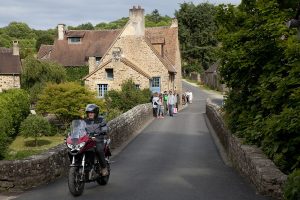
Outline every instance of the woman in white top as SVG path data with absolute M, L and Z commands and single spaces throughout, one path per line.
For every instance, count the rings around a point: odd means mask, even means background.
M 154 112 L 154 117 L 157 117 L 158 115 L 158 110 L 159 100 L 158 93 L 154 93 L 153 95 L 152 104 Z

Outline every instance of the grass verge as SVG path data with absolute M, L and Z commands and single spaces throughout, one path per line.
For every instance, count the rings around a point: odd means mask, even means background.
M 65 137 L 61 135 L 57 135 L 53 136 L 43 136 L 39 138 L 38 139 L 38 144 L 36 147 L 34 138 L 25 138 L 22 136 L 17 136 L 14 141 L 10 144 L 9 149 L 5 157 L 5 160 L 13 160 L 25 158 L 30 156 L 33 155 L 39 154 L 53 147 L 63 143 Z

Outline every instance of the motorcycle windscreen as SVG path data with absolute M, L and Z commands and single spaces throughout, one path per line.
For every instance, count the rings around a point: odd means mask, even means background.
M 73 141 L 78 141 L 78 139 L 83 137 L 87 134 L 86 129 L 86 125 L 85 121 L 81 120 L 73 120 L 71 126 L 70 137 L 72 140 Z

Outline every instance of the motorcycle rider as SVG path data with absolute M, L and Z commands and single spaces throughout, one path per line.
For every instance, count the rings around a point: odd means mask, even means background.
M 100 173 L 104 176 L 108 175 L 108 171 L 106 162 L 105 158 L 104 147 L 104 141 L 105 137 L 108 133 L 108 128 L 104 118 L 101 116 L 99 116 L 99 107 L 95 104 L 88 104 L 85 109 L 86 115 L 86 120 L 85 118 L 87 133 L 92 137 L 93 137 L 96 142 L 96 153 L 99 159 L 101 169 Z

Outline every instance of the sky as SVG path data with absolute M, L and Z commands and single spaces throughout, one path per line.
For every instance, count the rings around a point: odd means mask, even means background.
M 54 28 L 61 23 L 71 26 L 76 26 L 85 23 L 90 22 L 95 25 L 101 22 L 110 22 L 128 16 L 129 10 L 131 8 L 135 5 L 141 5 L 145 10 L 146 14 L 150 13 L 155 9 L 157 9 L 161 15 L 167 15 L 174 18 L 174 12 L 180 8 L 180 3 L 189 2 L 196 4 L 204 2 L 208 2 L 216 5 L 224 3 L 225 4 L 232 3 L 230 4 L 238 5 L 242 0 L 0 0 L 0 27 L 7 26 L 11 21 L 23 22 L 27 23 L 31 28 L 38 29 L 44 29 Z

